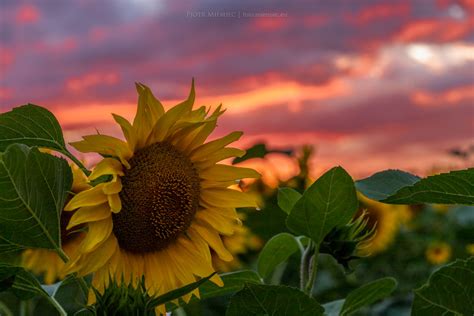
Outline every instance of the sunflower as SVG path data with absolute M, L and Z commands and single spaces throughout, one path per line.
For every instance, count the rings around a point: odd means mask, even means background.
M 361 208 L 360 214 L 365 208 L 367 219 L 368 217 L 367 229 L 377 228 L 375 232 L 368 242 L 364 244 L 361 250 L 361 255 L 373 255 L 381 252 L 387 249 L 393 241 L 398 231 L 403 217 L 407 212 L 407 206 L 401 205 L 393 205 L 381 203 L 370 199 L 359 193 L 358 195 Z
M 214 252 L 212 252 L 212 259 L 213 265 L 216 270 L 220 272 L 228 272 L 233 271 L 241 267 L 242 264 L 237 256 L 248 253 L 250 251 L 255 251 L 259 250 L 262 246 L 262 241 L 260 238 L 253 234 L 251 230 L 242 223 L 236 223 L 234 229 L 234 234 L 230 236 L 224 236 L 223 241 L 224 245 L 235 258 L 231 261 L 227 262 L 220 259 L 218 255 Z M 239 214 L 240 219 L 244 220 L 245 217 L 244 214 Z
M 425 252 L 425 256 L 428 262 L 434 265 L 439 265 L 445 263 L 450 259 L 452 250 L 451 249 L 450 245 L 444 242 L 432 242 L 428 247 Z
M 66 263 L 59 257 L 55 251 L 46 249 L 28 249 L 23 252 L 21 257 L 23 266 L 27 269 L 38 275 L 42 275 L 45 284 L 51 284 L 58 280 L 64 279 L 67 273 Z M 60 218 L 61 240 L 63 250 L 70 259 L 75 259 L 79 245 L 84 237 L 82 232 L 75 232 L 66 228 L 71 217 L 72 213 L 62 211 Z M 87 179 L 83 172 L 77 167 L 71 164 L 71 168 L 73 176 L 73 182 L 71 190 L 72 194 L 76 194 L 91 187 L 87 183 Z
M 137 84 L 138 106 L 133 123 L 120 116 L 113 114 L 115 121 L 120 125 L 126 141 L 105 135 L 84 136 L 82 141 L 70 144 L 82 153 L 96 152 L 104 157 L 96 166 L 89 177 L 89 181 L 102 182 L 91 188 L 76 195 L 64 209 L 71 211 L 77 209 L 70 221 L 69 226 L 86 224 L 89 230 L 81 245 L 80 256 L 70 264 L 69 271 L 84 275 L 94 273 L 92 285 L 102 293 L 107 286 L 110 277 L 135 285 L 144 275 L 146 288 L 150 295 L 159 295 L 196 281 L 213 273 L 210 248 L 225 262 L 234 259 L 222 242 L 221 235 L 233 235 L 238 216 L 235 207 L 257 207 L 256 202 L 252 197 L 229 187 L 241 178 L 256 178 L 260 176 L 255 170 L 225 165 L 217 163 L 228 158 L 242 156 L 246 151 L 225 146 L 241 138 L 242 132 L 233 132 L 221 138 L 204 143 L 216 126 L 217 120 L 224 112 L 219 105 L 210 115 L 205 106 L 192 110 L 195 97 L 194 80 L 187 100 L 166 111 L 146 85 Z M 210 280 L 219 286 L 223 284 L 218 275 L 214 275 Z M 182 297 L 187 303 L 193 294 L 199 296 L 199 290 Z M 159 306 L 156 312 L 165 313 L 165 306 Z M 89 295 L 91 302 L 94 295 Z

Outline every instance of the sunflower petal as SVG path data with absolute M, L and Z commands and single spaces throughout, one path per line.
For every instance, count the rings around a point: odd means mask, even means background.
M 104 184 L 100 184 L 88 190 L 80 192 L 74 196 L 64 208 L 65 211 L 71 211 L 81 207 L 98 205 L 103 203 L 107 201 L 107 196 L 103 192 L 103 188 Z
M 76 211 L 72 216 L 67 227 L 68 230 L 75 226 L 88 222 L 92 222 L 102 220 L 110 216 L 111 215 L 110 208 L 107 203 L 103 203 L 103 204 L 92 206 L 87 207 L 83 207 Z
M 90 222 L 88 225 L 88 231 L 86 237 L 83 241 L 81 245 L 81 252 L 87 253 L 91 252 L 107 240 L 112 231 L 113 225 L 112 217 L 98 221 Z
M 147 144 L 163 141 L 172 131 L 172 127 L 179 119 L 183 115 L 191 110 L 195 100 L 194 81 L 193 81 L 188 99 L 172 108 L 165 113 L 155 124 L 148 140 Z
M 111 158 L 105 158 L 101 161 L 100 161 L 94 169 L 89 177 L 90 180 L 94 180 L 100 177 L 100 176 L 109 175 L 119 175 L 123 177 L 124 173 L 122 169 L 122 165 L 118 160 Z
M 116 114 L 112 114 L 112 115 L 114 119 L 120 126 L 131 151 L 134 151 L 137 140 L 137 137 L 134 129 L 130 122 L 121 116 Z
M 133 154 L 129 147 L 127 143 L 121 140 L 111 136 L 105 135 L 89 135 L 87 136 L 83 136 L 83 141 L 74 142 L 70 143 L 74 148 L 81 152 L 87 153 L 90 152 L 96 152 L 100 154 L 106 155 L 117 156 L 123 164 L 128 165 L 127 160 L 131 158 Z
M 195 216 L 195 220 L 199 225 L 204 226 L 208 226 L 216 230 L 221 234 L 229 236 L 234 233 L 234 228 L 235 222 L 231 219 L 225 217 L 212 212 L 198 211 Z
M 218 162 L 222 161 L 222 160 L 234 157 L 242 157 L 246 152 L 247 151 L 235 148 L 226 147 L 217 151 L 211 155 L 203 158 L 202 159 L 198 161 L 194 161 L 195 166 L 201 170 L 202 170 L 211 166 Z
M 202 226 L 193 223 L 193 225 L 188 229 L 194 229 L 209 245 L 216 252 L 220 259 L 227 261 L 231 261 L 233 258 L 232 254 L 225 248 L 219 235 L 212 229 Z
M 109 194 L 108 196 L 107 194 L 108 202 L 109 204 L 112 211 L 112 212 L 117 213 L 121 211 L 122 205 L 121 200 L 119 194 Z
M 198 147 L 192 151 L 191 156 L 191 160 L 196 161 L 202 160 L 202 159 L 211 155 L 220 149 L 224 148 L 227 145 L 237 140 L 242 136 L 242 132 L 232 132 L 226 136 L 207 143 Z
M 200 172 L 200 178 L 204 179 L 216 181 L 226 181 L 242 179 L 247 178 L 259 178 L 260 174 L 253 169 L 220 164 L 217 164 Z
M 225 189 L 217 188 L 215 189 L 210 189 L 204 190 L 201 194 L 201 201 L 215 207 L 258 207 L 257 202 L 254 196 L 236 190 L 230 189 Z

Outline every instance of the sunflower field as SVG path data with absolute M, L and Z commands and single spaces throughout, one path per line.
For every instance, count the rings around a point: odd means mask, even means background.
M 424 177 L 400 170 L 383 170 L 363 179 L 354 179 L 342 166 L 334 166 L 315 179 L 309 162 L 316 151 L 310 146 L 287 150 L 269 148 L 262 142 L 244 150 L 231 145 L 243 136 L 237 131 L 220 138 L 211 137 L 224 111 L 223 107 L 195 107 L 194 80 L 188 96 L 183 102 L 166 109 L 145 84 L 136 83 L 138 99 L 136 113 L 132 122 L 114 113 L 113 118 L 123 133 L 121 138 L 98 133 L 74 142 L 66 139 L 55 115 L 41 106 L 28 104 L 0 114 L 0 315 L 224 315 L 228 316 L 255 315 L 315 316 L 320 315 L 474 315 L 474 169 L 446 170 Z M 268 182 L 247 162 L 254 160 L 265 161 L 269 154 L 282 156 L 296 164 L 298 171 L 289 178 Z M 90 162 L 82 158 L 95 156 Z

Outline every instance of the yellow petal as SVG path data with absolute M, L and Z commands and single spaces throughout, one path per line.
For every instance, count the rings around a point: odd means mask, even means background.
M 210 135 L 213 132 L 217 125 L 217 120 L 219 116 L 223 114 L 226 110 L 221 110 L 222 106 L 223 105 L 219 105 L 208 119 L 206 125 L 202 128 L 198 132 L 190 143 L 189 148 L 186 149 L 188 150 L 192 150 L 201 145 L 205 142 L 205 141 Z
M 97 250 L 92 252 L 86 256 L 82 257 L 82 262 L 77 263 L 81 266 L 79 273 L 82 276 L 92 273 L 96 271 L 107 263 L 113 255 L 118 249 L 118 245 L 115 237 L 113 235 L 100 245 L 100 246 Z
M 217 164 L 213 166 L 201 171 L 199 176 L 203 179 L 207 179 L 215 181 L 225 181 L 241 179 L 248 178 L 259 178 L 260 174 L 256 171 L 254 169 L 231 166 L 229 165 Z
M 194 223 L 189 229 L 194 230 L 202 237 L 217 254 L 219 258 L 225 261 L 231 261 L 233 258 L 232 254 L 225 248 L 219 235 L 212 229 L 198 225 Z
M 222 234 L 230 236 L 234 233 L 234 229 L 235 221 L 213 212 L 206 212 L 206 210 L 196 212 L 195 221 L 202 226 L 208 226 L 218 231 Z
M 112 181 L 104 183 L 103 193 L 110 195 L 113 194 L 118 194 L 122 189 L 122 184 L 121 179 L 116 176 L 114 176 Z
M 110 235 L 112 231 L 113 226 L 113 222 L 111 217 L 98 221 L 88 223 L 88 231 L 86 237 L 83 241 L 81 245 L 81 251 L 86 253 L 91 252 L 94 250 L 107 240 Z
M 121 211 L 122 205 L 121 200 L 119 194 L 109 194 L 111 195 L 107 195 L 109 204 L 112 211 L 112 212 L 117 213 Z
M 67 227 L 68 230 L 75 226 L 88 222 L 90 222 L 102 220 L 110 216 L 111 214 L 109 205 L 106 203 L 94 206 L 83 207 L 76 211 L 72 216 Z
M 238 191 L 231 189 L 223 189 L 220 188 L 216 189 L 209 189 L 203 190 L 201 194 L 201 198 L 202 202 L 211 206 L 218 207 L 258 207 L 255 197 L 249 194 Z
M 180 117 L 191 110 L 194 102 L 195 97 L 194 84 L 194 79 L 193 81 L 190 93 L 187 100 L 177 105 L 169 110 L 162 116 L 159 119 L 154 126 L 149 138 L 147 144 L 163 141 L 171 132 L 171 127 L 177 122 Z
M 242 157 L 246 152 L 247 151 L 235 148 L 221 148 L 221 149 L 206 157 L 204 157 L 198 161 L 194 161 L 194 164 L 200 169 L 204 169 L 213 165 L 218 162 L 228 158 L 235 157 Z
M 233 132 L 221 138 L 207 143 L 196 148 L 191 154 L 191 160 L 196 161 L 202 160 L 204 158 L 223 148 L 227 145 L 237 140 L 242 136 L 242 132 Z
M 120 126 L 122 130 L 124 136 L 127 141 L 129 147 L 132 152 L 135 150 L 136 140 L 137 142 L 137 137 L 134 129 L 130 122 L 121 116 L 116 114 L 112 114 L 112 115 L 114 119 Z
M 70 143 L 73 147 L 77 149 L 78 151 L 86 153 L 91 152 L 95 152 L 101 154 L 114 156 L 118 157 L 123 164 L 129 166 L 127 160 L 131 158 L 133 154 L 129 147 L 127 143 L 121 140 L 111 136 L 105 135 L 91 135 L 87 136 L 83 136 L 84 140 L 82 141 Z
M 90 180 L 94 180 L 100 177 L 100 176 L 109 175 L 119 175 L 123 177 L 124 173 L 122 169 L 122 164 L 118 160 L 111 158 L 104 158 L 103 160 L 98 163 L 94 169 L 89 177 Z
M 103 192 L 103 188 L 104 184 L 100 184 L 88 190 L 80 192 L 74 196 L 64 208 L 65 211 L 69 211 L 74 210 L 80 207 L 99 205 L 107 201 L 107 196 Z

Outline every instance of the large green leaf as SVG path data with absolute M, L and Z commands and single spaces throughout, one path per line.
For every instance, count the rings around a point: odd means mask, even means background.
M 415 291 L 415 296 L 412 308 L 412 316 L 460 315 L 474 315 L 474 256 L 466 260 L 458 260 L 439 269 L 431 275 L 427 283 Z
M 258 315 L 289 316 L 314 316 L 323 315 L 324 308 L 314 299 L 297 289 L 285 286 L 267 285 L 246 284 L 244 288 L 233 296 L 225 316 Z
M 278 191 L 278 205 L 285 213 L 289 214 L 292 209 L 296 203 L 301 197 L 302 195 L 297 191 L 291 188 L 280 188 Z
M 253 283 L 260 284 L 261 282 L 260 277 L 254 271 L 248 270 L 241 271 L 233 272 L 221 274 L 220 276 L 225 286 L 220 287 L 209 281 L 202 284 L 199 289 L 201 299 L 205 299 L 214 297 L 219 296 L 227 295 L 238 291 L 242 289 L 246 283 Z
M 47 303 L 54 307 L 60 315 L 67 315 L 59 303 L 44 290 L 38 280 L 34 277 L 32 273 L 28 272 L 24 268 L 3 263 L 0 263 L 0 291 L 8 291 L 12 293 L 21 300 L 27 300 L 36 297 L 45 298 Z
M 397 286 L 397 281 L 393 278 L 388 277 L 386 278 L 382 278 L 364 285 L 351 292 L 346 298 L 341 310 L 340 315 L 343 316 L 350 315 L 357 311 L 361 308 L 372 304 L 379 300 L 384 298 L 390 295 L 394 291 Z
M 402 188 L 395 194 L 383 200 L 382 203 L 399 204 L 412 204 L 429 203 L 452 204 L 457 204 L 474 205 L 474 168 L 464 170 L 454 171 L 447 173 L 431 176 L 423 179 L 410 186 Z
M 294 253 L 299 249 L 298 243 L 293 235 L 286 233 L 282 233 L 275 236 L 268 241 L 260 253 L 258 258 L 257 269 L 260 275 L 264 278 L 268 277 L 277 265 L 285 261 Z
M 19 144 L 9 145 L 5 153 L 0 153 L 0 253 L 13 251 L 21 248 L 39 248 L 54 249 L 61 253 L 60 228 L 60 214 L 65 202 L 66 195 L 70 189 L 72 181 L 72 174 L 67 162 L 63 159 L 39 152 L 38 149 Z
M 359 191 L 369 198 L 378 201 L 385 199 L 392 195 L 402 188 L 407 186 L 411 186 L 420 180 L 420 178 L 416 176 L 406 172 L 398 170 L 387 170 L 376 173 L 369 177 L 355 182 L 357 190 Z
M 88 295 L 89 290 L 85 282 L 71 275 L 70 275 L 60 283 L 58 287 L 55 291 L 53 295 L 55 299 L 59 302 L 66 312 L 71 315 L 81 310 L 87 305 Z
M 349 174 L 342 167 L 335 167 L 328 171 L 307 189 L 292 209 L 286 221 L 288 228 L 296 234 L 303 235 L 310 237 L 319 245 L 326 235 L 335 227 L 345 225 L 354 215 L 358 207 L 358 201 L 353 181 Z
M 0 114 L 0 151 L 4 151 L 8 146 L 15 143 L 19 143 L 31 146 L 45 147 L 61 151 L 65 151 L 65 144 L 60 126 L 53 114 L 46 109 L 32 104 L 28 104 L 12 109 L 14 110 Z

